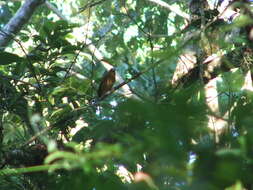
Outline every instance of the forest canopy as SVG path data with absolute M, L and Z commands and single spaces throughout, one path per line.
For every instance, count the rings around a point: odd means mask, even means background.
M 0 0 L 0 170 L 0 189 L 30 190 L 66 189 L 109 190 L 116 189 L 195 190 L 201 189 L 214 190 L 249 190 L 253 188 L 253 129 L 253 89 L 251 67 L 253 60 L 253 3 L 247 0 L 115 0 Z

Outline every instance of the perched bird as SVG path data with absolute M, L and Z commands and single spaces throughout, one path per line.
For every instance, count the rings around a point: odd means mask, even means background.
M 112 88 L 114 84 L 116 79 L 115 78 L 115 69 L 113 68 L 111 69 L 106 73 L 104 75 L 101 81 L 97 92 L 98 98 L 101 98 L 102 97 L 111 90 L 112 90 Z

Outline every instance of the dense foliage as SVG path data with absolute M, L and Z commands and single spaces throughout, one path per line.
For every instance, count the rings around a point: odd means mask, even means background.
M 205 189 L 209 190 L 232 189 L 240 190 L 252 188 L 253 154 L 253 132 L 252 128 L 253 98 L 252 89 L 245 87 L 246 77 L 252 66 L 252 17 L 251 4 L 247 1 L 235 1 L 232 8 L 239 16 L 232 19 L 220 18 L 219 5 L 210 8 L 202 1 L 161 1 L 174 9 L 159 5 L 159 1 L 112 0 L 84 1 L 57 0 L 49 2 L 65 16 L 66 20 L 56 16 L 45 4 L 36 10 L 31 19 L 0 54 L 0 189 L 70 189 L 74 190 L 81 189 L 99 190 L 110 189 Z M 22 5 L 21 1 L 1 1 L 0 18 L 3 27 Z M 116 81 L 113 88 L 103 88 L 107 91 L 98 97 L 97 92 L 105 78 L 104 71 L 116 68 Z M 195 66 L 190 66 L 190 61 L 184 63 L 189 69 L 175 79 L 175 73 L 180 71 L 177 66 L 182 57 L 190 48 L 196 58 Z M 217 113 L 212 109 L 206 99 L 206 87 L 214 78 L 217 89 Z M 211 116 L 225 123 L 222 130 L 217 131 L 208 127 Z M 214 62 L 209 60 L 214 56 L 219 56 L 219 61 Z M 181 16 L 176 10 L 182 11 Z

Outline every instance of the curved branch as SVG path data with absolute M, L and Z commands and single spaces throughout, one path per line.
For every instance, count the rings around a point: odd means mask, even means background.
M 188 21 L 190 20 L 190 16 L 186 13 L 178 9 L 171 5 L 170 5 L 167 3 L 161 0 L 148 0 L 148 1 L 156 4 L 162 7 L 167 9 L 172 12 L 173 12 L 179 16 L 187 20 Z
M 81 7 L 79 13 L 85 11 L 85 10 L 93 7 L 103 3 L 104 2 L 108 0 L 100 0 L 98 1 L 94 1 L 96 2 L 92 1 L 90 2 L 85 5 L 86 6 Z
M 29 20 L 38 6 L 39 6 L 45 2 L 45 0 L 26 0 L 25 2 L 19 9 L 16 13 L 5 26 L 0 30 L 4 31 L 0 33 L 0 45 L 1 49 L 4 49 L 11 40 L 12 39 L 14 35 L 16 35 Z
M 49 9 L 59 17 L 59 18 L 68 22 L 68 20 L 55 6 L 47 0 L 45 2 L 45 4 L 47 7 Z

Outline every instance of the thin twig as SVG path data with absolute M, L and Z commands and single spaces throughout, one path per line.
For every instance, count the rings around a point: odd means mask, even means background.
M 90 44 L 87 43 L 88 37 L 88 31 L 89 27 L 90 17 L 91 15 L 89 10 L 88 18 L 87 27 L 86 31 L 87 29 L 85 36 L 85 38 L 80 49 L 75 56 L 69 67 L 66 72 L 65 77 L 64 75 L 64 79 L 66 79 L 70 71 L 74 65 L 77 61 L 77 59 L 81 52 L 84 48 L 90 45 Z M 97 40 L 99 41 L 102 39 Z M 92 42 L 91 43 L 92 45 Z
M 157 83 L 156 78 L 155 69 L 153 66 L 152 71 L 152 76 L 154 85 L 154 89 L 155 93 L 154 95 L 155 97 L 156 102 L 158 97 L 157 98 L 158 93 L 157 95 L 158 91 Z M 154 63 L 153 50 L 154 52 L 154 46 L 151 38 L 148 39 L 150 45 L 151 51 L 151 65 L 155 64 Z
M 135 79 L 139 77 L 143 74 L 147 72 L 155 67 L 159 64 L 165 60 L 161 60 L 159 61 L 158 61 L 148 68 L 143 71 L 140 72 L 135 75 L 131 78 L 126 80 L 115 87 L 110 91 L 102 96 L 102 97 L 99 98 L 98 101 L 104 100 L 107 97 L 123 86 L 129 83 Z
M 127 18 L 128 16 L 133 23 L 134 21 L 134 23 L 138 28 L 145 36 L 150 37 L 150 34 L 149 34 L 139 25 L 137 21 L 133 18 L 132 17 L 129 13 L 127 8 L 126 7 L 125 2 L 124 4 L 124 8 L 126 12 Z
M 8 79 L 13 80 L 17 82 L 19 82 L 30 86 L 35 88 L 39 88 L 38 87 L 28 82 L 23 81 L 14 77 L 15 76 L 8 76 L 0 74 L 0 77 Z
M 18 44 L 22 51 L 25 55 L 27 59 L 28 63 L 30 66 L 30 70 L 33 75 L 33 76 L 35 79 L 38 85 L 40 91 L 42 90 L 41 85 L 35 71 L 35 69 L 32 63 L 32 62 L 29 57 L 27 53 L 26 52 L 26 51 L 20 41 L 16 39 L 14 35 L 12 35 L 8 34 L 1 30 L 0 33 L 1 31 L 4 35 L 8 35 Z
M 108 0 L 99 0 L 101 1 L 90 2 L 86 4 L 86 5 L 81 8 L 80 9 L 79 13 L 80 13 L 86 10 L 87 9 L 89 9 L 97 5 L 101 4 L 106 1 Z

